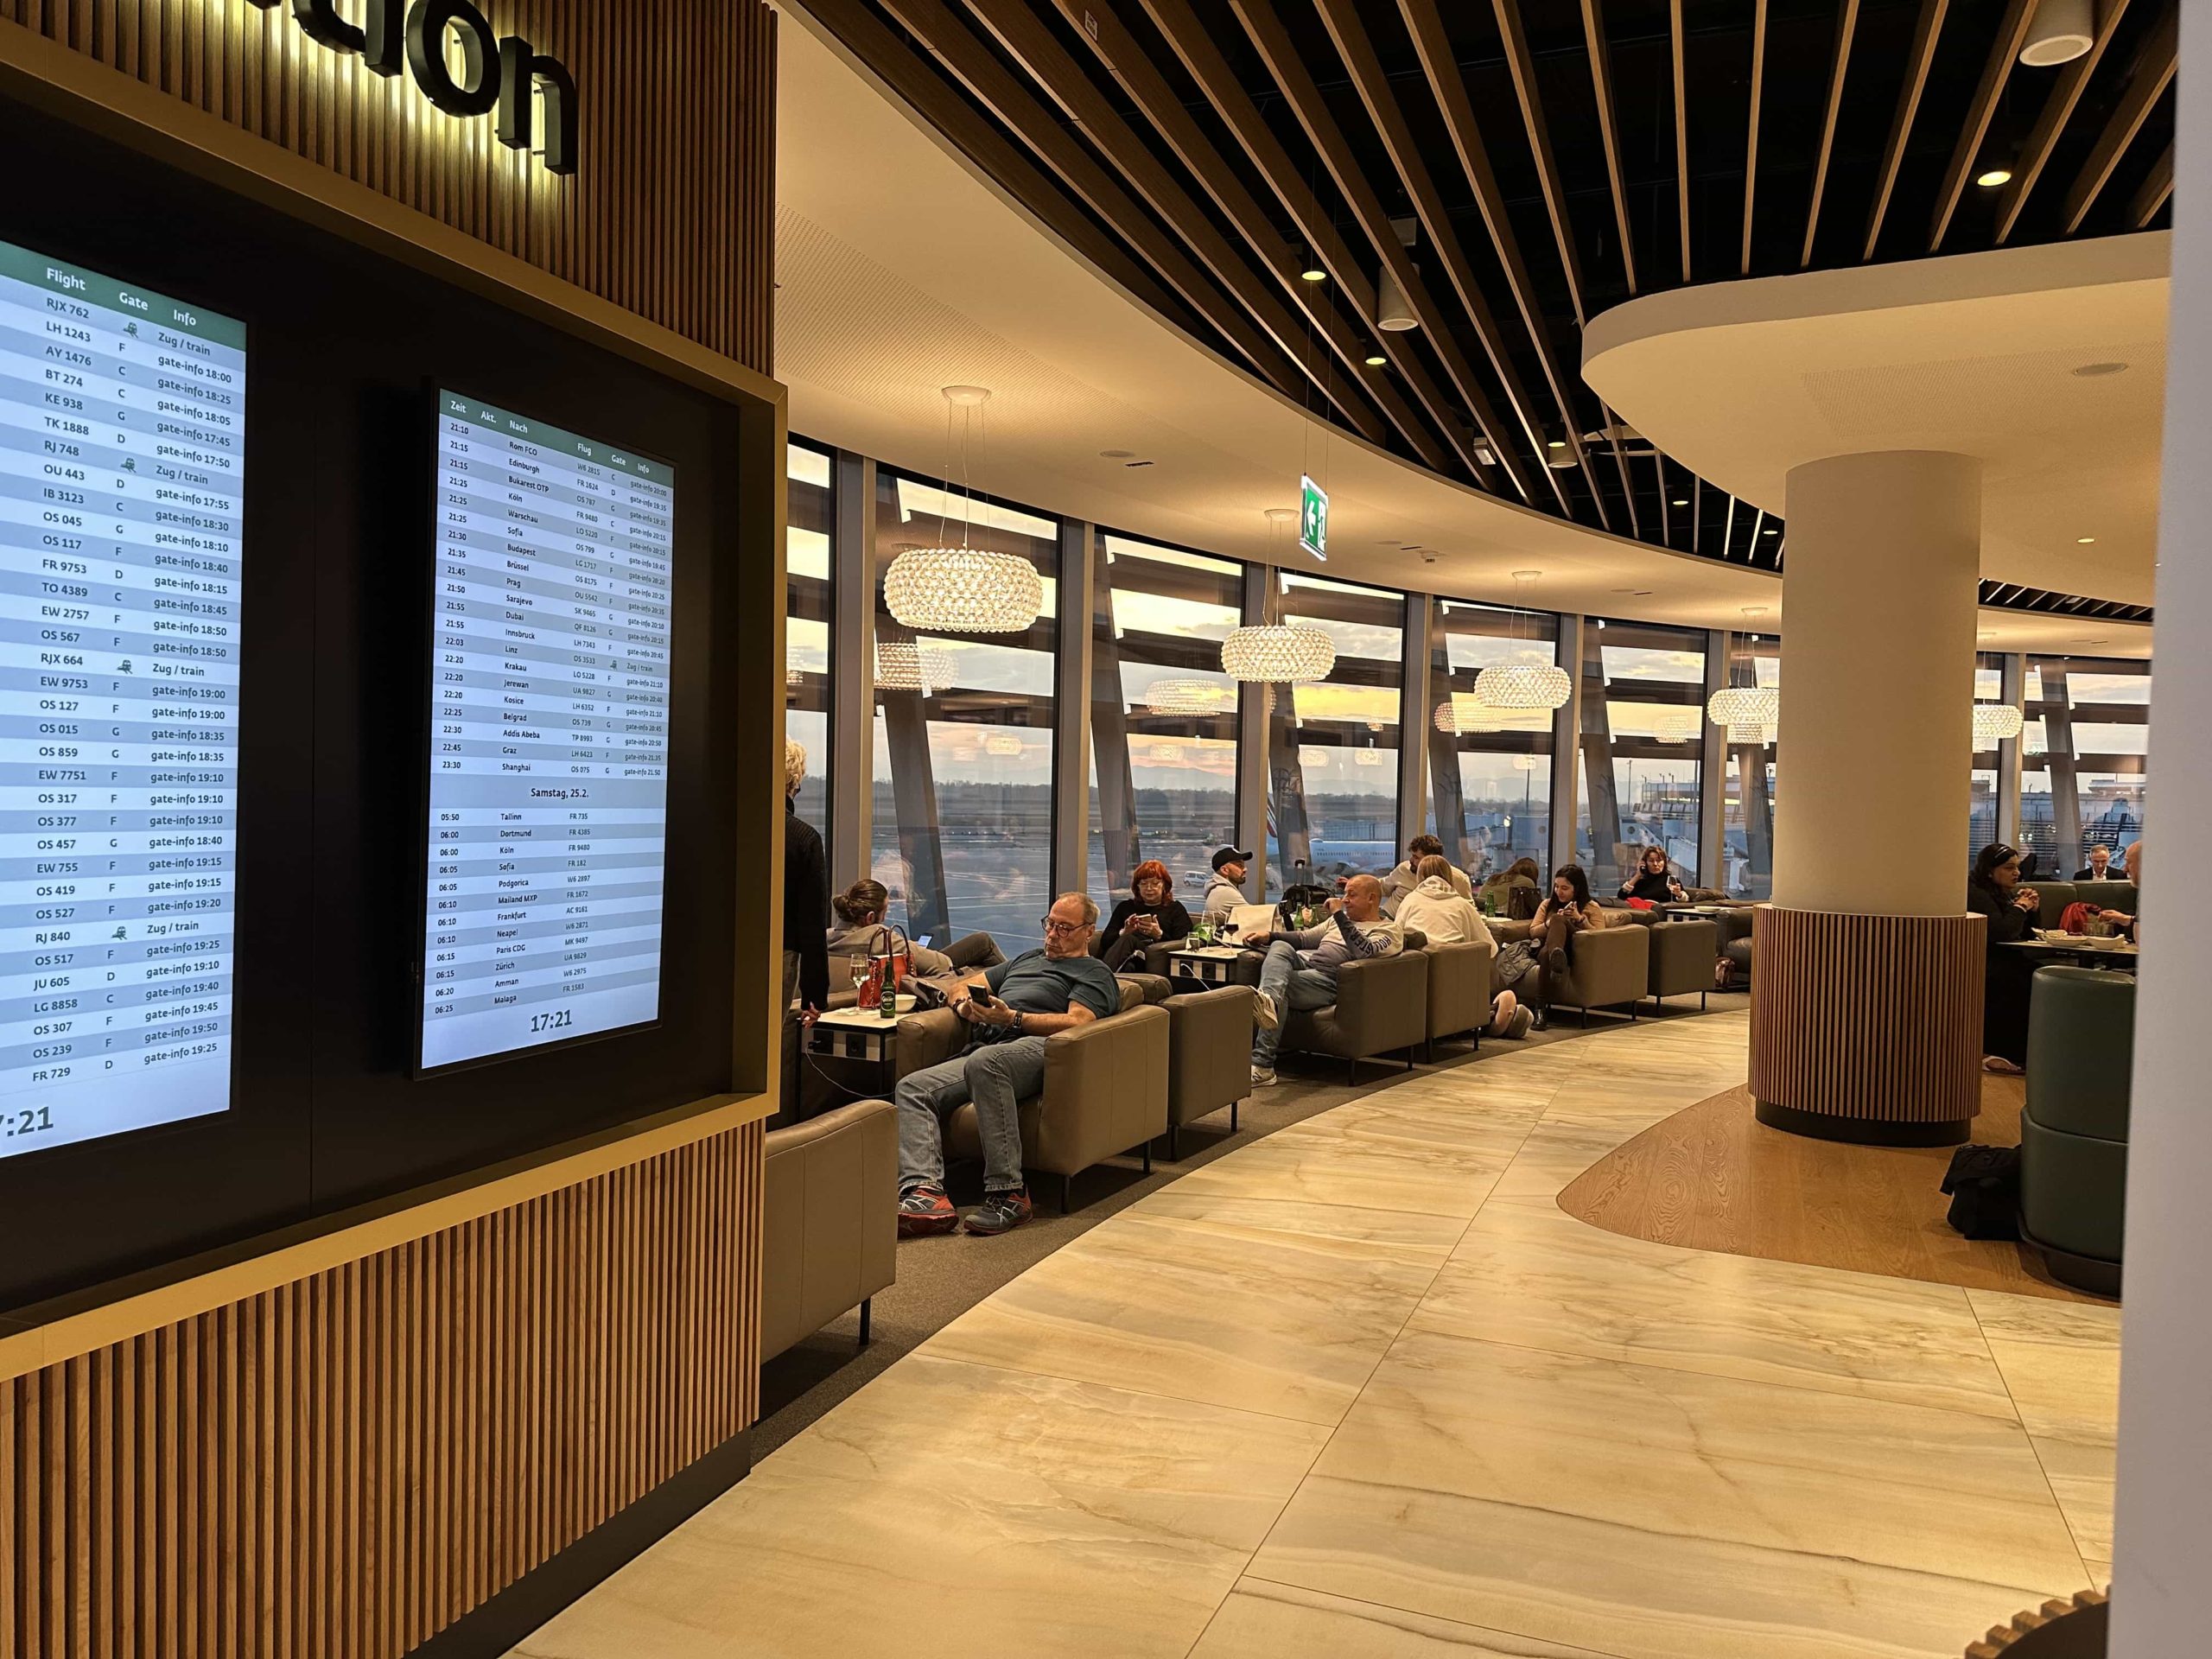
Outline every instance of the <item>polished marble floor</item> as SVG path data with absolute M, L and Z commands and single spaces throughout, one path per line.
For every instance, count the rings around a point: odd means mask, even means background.
M 2108 1574 L 2118 1311 L 1679 1249 L 1593 1230 L 1558 1210 L 1558 1191 L 1630 1135 L 1744 1078 L 1746 1018 L 1730 1014 L 1628 1027 L 1402 1083 L 1215 1161 L 1088 1232 L 978 1306 L 765 1461 L 750 1478 L 520 1646 L 528 1659 L 635 1659 L 1014 1651 L 1080 1656 L 1506 1656 L 1535 1659 L 1953 1659 L 1988 1625 Z M 988 1249 L 989 1242 L 951 1237 L 905 1249 Z

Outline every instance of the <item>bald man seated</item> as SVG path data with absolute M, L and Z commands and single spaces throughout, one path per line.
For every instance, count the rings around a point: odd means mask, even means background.
M 1373 875 L 1351 876 L 1341 898 L 1330 900 L 1331 915 L 1322 925 L 1302 931 L 1245 933 L 1244 944 L 1266 944 L 1255 1014 L 1255 1035 L 1250 1058 L 1250 1081 L 1255 1087 L 1272 1085 L 1278 1081 L 1274 1067 L 1283 1012 L 1317 1010 L 1338 1001 L 1337 976 L 1343 964 L 1352 960 L 1395 956 L 1403 950 L 1403 935 L 1398 923 L 1382 915 L 1383 887 Z

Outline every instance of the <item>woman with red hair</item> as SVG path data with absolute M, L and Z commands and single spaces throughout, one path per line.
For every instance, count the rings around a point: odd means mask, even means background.
M 1138 865 L 1132 877 L 1133 896 L 1116 904 L 1096 947 L 1109 968 L 1117 971 L 1134 956 L 1141 969 L 1144 952 L 1151 944 L 1183 939 L 1192 931 L 1192 921 L 1185 906 L 1172 897 L 1172 879 L 1166 866 L 1158 860 L 1148 860 Z

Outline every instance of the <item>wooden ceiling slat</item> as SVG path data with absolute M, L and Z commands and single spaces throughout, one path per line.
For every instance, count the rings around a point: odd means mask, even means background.
M 1855 29 L 1860 0 L 1844 0 L 1838 20 L 1821 130 L 1815 166 L 1800 269 L 1810 266 Z
M 1573 447 L 1591 486 L 1601 526 L 1610 530 L 1610 514 L 1583 451 L 1573 397 L 1550 338 L 1549 322 L 1538 303 L 1536 291 L 1474 115 L 1471 100 L 1446 33 L 1437 0 L 1400 0 L 1400 8 L 1434 99 L 1490 236 L 1525 328 L 1535 347 L 1548 383 L 1562 413 L 1563 437 Z
M 1126 26 L 1106 0 L 1055 0 L 1063 12 L 1185 168 L 1211 197 L 1262 267 L 1276 276 L 1287 292 L 1328 339 L 1354 380 L 1362 382 L 1413 449 L 1432 466 L 1440 465 L 1440 450 L 1398 385 L 1387 378 L 1368 380 L 1365 349 L 1349 339 L 1318 285 L 1304 283 L 1289 265 L 1278 228 L 1267 212 L 1220 157 L 1217 150 L 1146 54 L 1132 47 Z M 1373 315 L 1374 291 L 1357 270 L 1338 270 L 1337 286 L 1357 315 Z M 1403 371 L 1411 353 L 1385 335 L 1376 344 Z
M 1293 396 L 1304 374 L 1296 363 L 1255 325 L 1240 306 L 1228 302 L 1187 255 L 1160 237 L 1139 207 L 1084 150 L 937 0 L 892 0 L 883 8 L 932 48 L 938 62 L 959 79 L 1075 196 L 1086 203 L 1145 259 L 1188 308 L 1218 329 L 1279 391 Z M 901 86 L 901 93 L 940 130 L 971 132 L 980 124 L 951 89 L 931 74 L 855 0 L 825 0 L 810 10 L 875 72 Z M 1107 241 L 1094 232 L 1077 245 Z M 1058 194 L 1048 184 L 1032 202 Z M 925 70 L 918 81 L 910 72 L 915 67 Z M 1058 225 L 1082 214 L 1062 215 Z
M 1366 262 L 1357 259 L 1330 213 L 1313 192 L 1185 0 L 1139 0 L 1153 22 L 1230 131 L 1320 261 L 1346 295 L 1360 296 L 1367 315 L 1372 316 L 1376 300 Z M 1446 404 L 1418 354 L 1394 341 L 1384 344 L 1386 352 L 1397 348 L 1408 389 L 1448 435 L 1452 435 Z M 1487 487 L 1493 482 L 1486 474 L 1477 474 Z
M 1684 16 L 1684 0 L 1669 0 L 1669 27 L 1672 67 L 1673 108 L 1682 283 L 1688 285 L 1694 282 L 1691 233 Z
M 1755 0 L 1755 5 L 1749 86 L 1749 108 L 1739 275 L 1749 276 L 1751 265 L 1755 198 L 1758 159 L 1759 131 L 1768 21 L 1769 0 Z
M 1320 16 L 1420 220 L 1498 377 L 1532 454 L 1541 465 L 1547 457 L 1545 423 L 1535 408 L 1430 173 L 1351 0 L 1317 0 Z M 1564 515 L 1573 518 L 1573 509 L 1556 471 L 1544 465 L 1541 469 Z M 1587 474 L 1580 436 L 1569 430 L 1568 440 Z M 1570 429 L 1573 423 L 1570 411 L 1561 408 L 1560 419 Z
M 1085 259 L 1141 302 L 1166 317 L 1186 311 L 1208 322 L 1215 321 L 1209 308 L 1191 302 L 1097 226 L 1020 149 L 956 94 L 925 61 L 913 54 L 858 0 L 809 0 L 809 13 L 887 86 Z M 1297 378 L 1288 362 L 1249 328 L 1223 331 L 1224 339 L 1276 390 L 1290 396 Z
M 2142 43 L 2131 67 L 2129 85 L 2069 190 L 2061 215 L 2064 234 L 2075 234 L 2147 119 L 2153 106 L 2173 80 L 2177 67 L 2178 10 L 2170 7 Z
M 1532 154 L 1536 163 L 1579 327 L 1587 323 L 1581 274 L 1562 183 L 1535 78 L 1535 67 L 1516 0 L 1493 0 Z M 1642 535 L 1634 491 L 1629 482 L 1624 458 L 1616 433 L 1611 443 L 1621 479 L 1632 535 Z M 1609 432 L 1618 424 L 1612 412 L 1601 404 L 1602 419 Z
M 1954 219 L 1961 194 L 1973 174 L 1977 159 L 2032 19 L 2037 0 L 2012 0 L 1995 34 L 1966 121 L 1962 125 L 1948 166 L 1931 222 L 1928 248 L 1931 253 L 1938 250 Z
M 1949 0 L 1923 0 L 1878 178 L 1861 257 L 1871 262 L 1902 163 L 1904 149 L 1924 91 Z
M 2104 57 L 2128 8 L 2129 0 L 2104 0 L 2098 12 L 2097 31 L 2089 51 L 2067 65 L 2057 78 L 2024 145 L 2012 180 L 2001 189 L 1993 242 L 2000 245 L 2011 236 L 2030 194 L 2044 171 L 2092 76 Z
M 1474 421 L 1524 501 L 1533 498 L 1522 460 L 1500 436 L 1503 424 L 1465 358 L 1399 240 L 1388 212 L 1330 114 L 1325 99 L 1305 67 L 1271 0 L 1230 0 L 1231 9 L 1261 55 L 1370 244 L 1376 261 L 1389 268 L 1404 292 L 1421 326 Z M 1449 432 L 1457 424 L 1453 411 L 1441 408 L 1432 411 Z
M 1618 146 L 1609 56 L 1601 10 L 1602 0 L 1580 0 L 1598 117 L 1599 136 L 1608 175 L 1627 289 L 1633 296 L 1637 290 L 1634 250 Z
M 1493 0 L 1509 67 L 1555 239 L 1578 327 L 1587 323 L 1579 256 L 1576 251 L 1565 194 L 1535 79 L 1535 67 L 1516 0 Z
M 2144 228 L 2164 205 L 2174 189 L 2175 145 L 2169 143 L 2131 200 L 2127 220 L 2135 229 Z
M 1310 312 L 1296 313 L 1265 289 L 1245 258 L 1204 209 L 1170 175 L 1024 0 L 965 0 L 968 9 L 1046 96 L 1056 101 L 1140 197 L 1268 335 L 1297 364 L 1309 383 L 1370 442 L 1382 442 L 1386 429 L 1358 395 L 1365 378 L 1356 372 L 1339 377 L 1312 347 L 1317 332 L 1349 368 L 1364 351 L 1345 340 L 1333 315 L 1319 320 Z M 1282 272 L 1283 256 L 1277 252 L 1269 267 L 1299 288 L 1294 273 Z

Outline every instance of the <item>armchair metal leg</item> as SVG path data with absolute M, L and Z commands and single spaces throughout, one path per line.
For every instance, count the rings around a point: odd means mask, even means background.
M 1414 1046 L 1408 1044 L 1406 1052 L 1405 1069 L 1409 1071 L 1414 1069 L 1416 1062 L 1415 1058 Z
M 1171 1124 L 1167 1132 L 1168 1158 L 1171 1162 L 1179 1161 L 1179 1125 Z
M 1238 1119 L 1241 1103 L 1231 1103 L 1230 1109 L 1230 1125 L 1232 1135 L 1238 1131 Z
M 1064 1173 L 1060 1178 L 1060 1196 L 1059 1205 L 1061 1213 L 1065 1216 L 1071 1212 L 1071 1177 Z
M 1700 1013 L 1707 1012 L 1707 993 L 1700 990 Z
M 1356 1058 L 1347 1060 L 1347 1086 L 1351 1086 L 1356 1084 L 1357 1062 Z
M 1141 1167 L 1143 1174 L 1149 1175 L 1152 1172 L 1152 1141 L 1148 1140 L 1143 1143 L 1141 1149 Z
M 863 1349 L 869 1345 L 871 1340 L 872 1313 L 872 1297 L 862 1300 L 859 1308 L 859 1332 L 857 1346 Z

